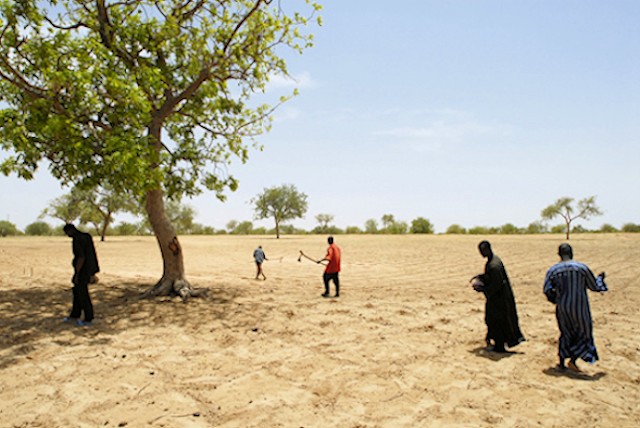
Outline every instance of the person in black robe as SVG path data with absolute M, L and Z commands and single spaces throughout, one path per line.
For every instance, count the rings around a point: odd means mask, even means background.
M 69 316 L 64 319 L 65 322 L 73 321 L 80 326 L 86 326 L 91 325 L 94 317 L 93 308 L 88 288 L 91 279 L 99 270 L 98 261 L 92 237 L 87 233 L 79 231 L 73 224 L 66 224 L 63 229 L 67 236 L 72 237 L 72 248 L 74 257 L 72 263 L 74 270 L 74 274 L 72 279 L 73 287 L 73 299 L 72 308 Z M 84 320 L 79 319 L 84 312 Z
M 520 330 L 514 295 L 504 266 L 500 258 L 493 253 L 489 241 L 481 241 L 478 247 L 481 255 L 487 259 L 484 273 L 474 277 L 475 281 L 473 286 L 476 291 L 483 292 L 486 298 L 485 315 L 485 321 L 488 331 L 485 339 L 489 349 L 495 352 L 506 352 L 505 347 L 513 347 L 526 340 Z

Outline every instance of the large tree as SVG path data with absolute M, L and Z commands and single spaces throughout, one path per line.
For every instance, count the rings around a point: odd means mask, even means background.
M 311 45 L 311 35 L 301 30 L 321 6 L 310 0 L 299 6 L 303 11 L 286 10 L 288 2 L 264 0 L 18 0 L 0 0 L 0 101 L 4 107 L 0 112 L 0 145 L 11 154 L 0 166 L 1 172 L 31 179 L 39 164 L 46 160 L 52 175 L 65 184 L 89 189 L 101 184 L 142 197 L 163 257 L 163 276 L 147 295 L 179 294 L 188 297 L 192 289 L 185 277 L 182 251 L 173 226 L 165 213 L 165 200 L 197 195 L 206 187 L 222 200 L 226 189 L 236 190 L 237 181 L 227 170 L 234 157 L 246 162 L 249 148 L 256 144 L 254 137 L 268 129 L 272 107 L 254 101 L 252 94 L 264 92 L 271 75 L 288 75 L 282 47 L 299 52 Z
M 560 198 L 544 209 L 541 213 L 541 217 L 546 220 L 549 220 L 559 216 L 564 219 L 566 227 L 565 231 L 567 240 L 570 240 L 570 226 L 572 222 L 580 218 L 585 219 L 598 215 L 602 215 L 602 212 L 595 202 L 596 196 L 591 196 L 578 201 L 578 205 L 574 207 L 574 198 L 564 197 Z
M 283 221 L 291 220 L 297 218 L 303 217 L 307 210 L 308 205 L 307 200 L 307 195 L 298 191 L 294 185 L 284 185 L 265 189 L 262 192 L 250 201 L 254 204 L 255 216 L 256 219 L 260 219 L 273 218 L 275 222 L 276 236 L 278 240 L 280 236 L 280 227 Z

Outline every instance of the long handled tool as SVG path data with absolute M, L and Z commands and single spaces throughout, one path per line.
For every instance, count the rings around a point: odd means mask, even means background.
M 301 250 L 300 249 L 300 254 L 298 260 L 298 262 L 301 262 L 302 258 L 303 257 L 304 257 L 316 263 L 320 263 L 323 261 L 321 260 L 317 260 L 312 258 L 307 255 Z

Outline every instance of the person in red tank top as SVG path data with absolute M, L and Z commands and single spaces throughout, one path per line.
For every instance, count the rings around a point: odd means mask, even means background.
M 329 246 L 327 250 L 327 253 L 324 258 L 317 263 L 328 261 L 323 276 L 325 291 L 321 296 L 326 298 L 330 296 L 330 281 L 333 281 L 335 286 L 336 292 L 334 297 L 339 297 L 340 293 L 339 273 L 341 266 L 341 251 L 339 247 L 334 244 L 334 238 L 329 235 L 328 240 Z

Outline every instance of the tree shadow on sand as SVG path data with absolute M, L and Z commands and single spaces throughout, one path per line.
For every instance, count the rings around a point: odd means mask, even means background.
M 485 358 L 494 361 L 499 361 L 505 358 L 508 358 L 515 355 L 519 355 L 523 353 L 514 351 L 496 352 L 490 350 L 483 346 L 481 346 L 469 351 L 469 352 L 474 354 L 479 357 Z
M 162 329 L 168 326 L 177 327 L 198 334 L 199 329 L 227 328 L 248 329 L 255 328 L 257 321 L 267 316 L 269 308 L 251 301 L 237 302 L 246 291 L 239 288 L 208 288 L 208 297 L 192 299 L 184 304 L 179 297 L 171 298 L 140 299 L 140 295 L 153 284 L 143 284 L 139 282 L 111 280 L 89 286 L 96 319 L 91 327 L 80 327 L 62 321 L 71 308 L 72 296 L 71 287 L 54 284 L 48 287 L 4 289 L 0 295 L 0 370 L 12 364 L 19 358 L 27 356 L 39 347 L 40 342 L 47 341 L 66 346 L 75 346 L 79 343 L 99 346 L 111 343 L 113 336 L 127 330 L 146 328 Z
M 564 377 L 572 379 L 587 381 L 597 381 L 608 375 L 604 372 L 598 372 L 593 374 L 589 374 L 584 372 L 577 372 L 567 369 L 562 370 L 555 366 L 543 370 L 543 373 L 549 376 L 556 377 Z

